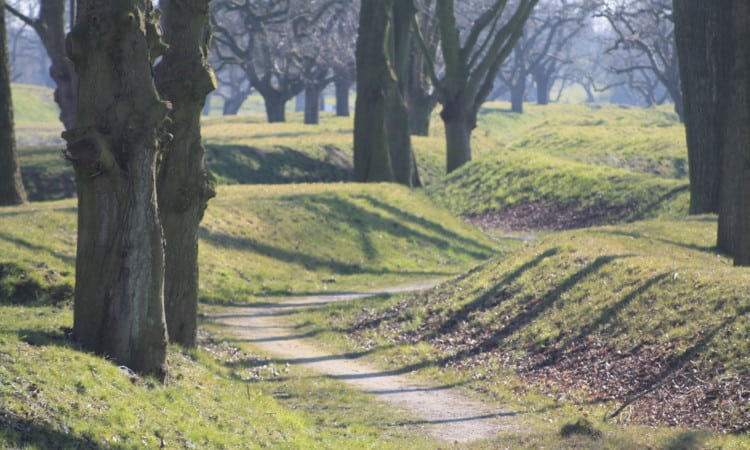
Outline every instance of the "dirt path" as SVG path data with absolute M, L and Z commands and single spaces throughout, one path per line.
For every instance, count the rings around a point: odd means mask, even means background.
M 396 287 L 368 293 L 290 298 L 272 306 L 233 308 L 211 317 L 218 322 L 231 326 L 235 334 L 275 357 L 287 360 L 291 364 L 298 364 L 343 381 L 357 389 L 373 395 L 380 400 L 402 406 L 421 420 L 420 425 L 438 438 L 450 442 L 464 442 L 489 438 L 502 431 L 518 430 L 518 422 L 514 417 L 516 413 L 495 408 L 465 396 L 456 389 L 434 386 L 418 382 L 411 377 L 381 370 L 349 356 L 319 349 L 312 339 L 298 337 L 295 331 L 285 326 L 279 316 L 292 310 L 335 302 L 346 301 L 383 293 L 395 293 L 417 290 L 432 286 L 436 282 L 429 282 Z

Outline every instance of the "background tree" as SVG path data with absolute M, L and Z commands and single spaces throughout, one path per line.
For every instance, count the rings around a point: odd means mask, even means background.
M 282 122 L 286 121 L 285 104 L 304 89 L 304 80 L 293 51 L 295 45 L 296 31 L 294 24 L 297 11 L 289 0 L 274 2 L 259 0 L 221 0 L 213 2 L 212 13 L 212 23 L 214 30 L 214 51 L 218 59 L 227 64 L 233 64 L 242 69 L 254 89 L 264 98 L 268 122 Z
M 330 31 L 331 35 L 329 55 L 336 95 L 336 115 L 340 117 L 348 117 L 350 113 L 350 91 L 356 79 L 356 62 L 355 55 L 359 10 L 359 1 L 350 0 L 341 3 L 340 7 L 335 10 L 335 20 Z
M 65 46 L 66 24 L 66 0 L 40 0 L 37 18 L 32 18 L 6 3 L 5 8 L 19 19 L 34 29 L 45 48 L 51 62 L 49 73 L 56 85 L 54 98 L 60 109 L 60 118 L 66 130 L 70 130 L 75 127 L 76 107 L 76 83 L 74 67 L 71 62 L 66 56 Z
M 0 12 L 0 134 L 0 206 L 21 204 L 27 200 L 21 177 L 16 148 L 11 90 L 8 49 L 6 37 L 5 11 L 3 8 Z
M 518 0 L 515 11 L 504 21 L 507 0 L 495 0 L 483 9 L 470 28 L 462 35 L 457 22 L 454 0 L 437 0 L 436 13 L 439 23 L 442 55 L 445 66 L 445 75 L 439 79 L 434 60 L 429 62 L 429 72 L 439 100 L 443 107 L 441 114 L 445 127 L 447 146 L 447 171 L 451 172 L 471 160 L 471 133 L 476 126 L 478 111 L 492 90 L 493 84 L 502 64 L 511 52 L 521 33 L 524 24 L 538 0 Z M 424 40 L 420 38 L 420 45 L 426 56 L 430 53 Z
M 425 55 L 416 40 L 412 40 L 410 55 L 408 83 L 408 95 L 411 131 L 413 135 L 422 136 L 429 136 L 432 112 L 437 104 L 437 95 L 431 81 L 427 64 L 430 60 L 441 66 L 438 52 L 440 35 L 437 18 L 435 14 L 435 0 L 421 0 L 415 2 L 418 8 L 417 25 L 425 44 Z M 436 72 L 441 72 L 440 66 Z
M 68 143 L 66 155 L 75 168 L 78 193 L 78 230 L 74 314 L 74 335 L 84 348 L 113 357 L 117 362 L 137 371 L 161 376 L 165 375 L 167 337 L 164 308 L 164 260 L 163 243 L 156 198 L 156 163 L 166 135 L 162 130 L 170 106 L 157 94 L 153 78 L 153 62 L 165 49 L 160 37 L 158 16 L 149 0 L 121 0 L 104 2 L 97 0 L 79 0 L 77 22 L 68 36 L 68 55 L 75 65 L 79 81 L 76 128 L 63 133 Z
M 222 110 L 222 115 L 237 115 L 242 106 L 252 92 L 252 87 L 244 71 L 235 64 L 229 64 L 224 61 L 219 61 L 213 58 L 214 53 L 211 53 L 211 60 L 216 62 L 216 74 L 219 86 L 213 95 L 220 97 L 223 101 Z
M 665 88 L 675 105 L 675 111 L 682 121 L 683 117 L 682 97 L 679 73 L 679 65 L 675 43 L 671 0 L 617 0 L 601 2 L 598 17 L 605 18 L 615 36 L 608 51 L 618 55 L 620 63 L 612 68 L 616 73 L 626 75 L 632 86 L 641 92 L 648 103 L 659 103 L 658 95 L 654 93 L 652 77 Z
M 673 2 L 674 8 L 676 42 L 680 63 L 682 90 L 684 98 L 684 117 L 687 138 L 691 197 L 690 214 L 718 213 L 724 131 L 723 130 L 728 71 L 730 55 L 720 49 L 728 49 L 728 34 L 731 18 L 731 0 L 717 0 L 710 2 L 698 0 L 678 0 Z
M 200 122 L 201 112 L 207 96 L 216 86 L 216 80 L 207 60 L 211 34 L 209 10 L 209 0 L 194 0 L 188 3 L 177 0 L 160 0 L 160 6 L 163 12 L 162 22 L 165 41 L 169 48 L 155 71 L 157 86 L 161 95 L 172 103 L 167 130 L 173 137 L 166 145 L 158 170 L 158 200 L 161 223 L 165 241 L 164 304 L 170 341 L 188 347 L 194 346 L 196 342 L 199 280 L 198 257 L 198 229 L 209 199 L 215 196 L 214 181 L 204 164 L 205 149 L 202 143 Z

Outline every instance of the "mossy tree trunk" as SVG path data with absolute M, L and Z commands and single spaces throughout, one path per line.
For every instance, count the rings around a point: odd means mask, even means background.
M 156 183 L 156 163 L 162 146 L 164 122 L 170 106 L 161 100 L 154 85 L 152 63 L 165 49 L 159 37 L 159 17 L 149 0 L 79 0 L 77 22 L 68 37 L 68 55 L 75 65 L 79 81 L 76 128 L 63 134 L 67 141 L 66 157 L 74 164 L 78 191 L 78 234 L 74 315 L 74 335 L 84 348 L 112 357 L 119 363 L 139 372 L 163 377 L 166 371 L 167 334 L 164 310 L 164 262 L 163 239 L 157 206 Z
M 15 205 L 26 202 L 26 196 L 21 177 L 20 166 L 18 160 L 14 127 L 13 109 L 11 91 L 11 86 L 5 17 L 4 1 L 0 12 L 0 206 Z
M 357 94 L 355 110 L 354 139 L 354 164 L 355 180 L 359 182 L 387 182 L 394 181 L 386 132 L 386 98 L 395 81 L 395 75 L 392 71 L 388 56 L 389 34 L 391 26 L 393 0 L 363 0 L 361 5 L 359 29 L 356 50 L 357 72 Z
M 215 195 L 214 182 L 204 163 L 205 150 L 200 131 L 200 115 L 207 96 L 216 86 L 216 80 L 207 60 L 210 42 L 209 0 L 161 0 L 160 5 L 163 12 L 162 22 L 164 37 L 169 49 L 156 69 L 157 88 L 162 96 L 173 104 L 167 129 L 174 137 L 167 145 L 158 170 L 158 192 L 159 210 L 165 241 L 165 312 L 170 341 L 188 347 L 194 346 L 196 341 L 199 278 L 198 259 L 198 229 L 209 199 Z
M 675 21 L 675 35 L 680 67 L 684 116 L 688 149 L 690 188 L 691 193 L 690 214 L 719 213 L 719 207 L 724 131 L 724 118 L 727 93 L 727 81 L 730 58 L 728 54 L 728 33 L 731 16 L 731 0 L 675 0 L 673 4 Z
M 727 97 L 726 105 L 723 168 L 719 214 L 718 247 L 733 256 L 735 265 L 742 266 L 750 266 L 750 4 L 744 1 L 734 0 L 731 11 L 730 40 L 729 44 L 731 61 L 727 89 L 732 94 Z

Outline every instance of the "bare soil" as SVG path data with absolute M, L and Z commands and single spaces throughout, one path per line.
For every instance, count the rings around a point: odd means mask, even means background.
M 413 425 L 439 439 L 449 442 L 465 442 L 490 438 L 504 431 L 521 431 L 516 412 L 503 409 L 471 398 L 456 388 L 432 385 L 418 380 L 413 376 L 395 371 L 385 371 L 363 361 L 356 356 L 323 350 L 310 338 L 300 337 L 296 331 L 285 325 L 283 316 L 291 310 L 335 302 L 346 301 L 383 293 L 393 293 L 411 291 L 429 287 L 437 283 L 431 282 L 397 287 L 376 292 L 335 295 L 325 295 L 286 299 L 277 304 L 228 309 L 211 317 L 218 322 L 230 326 L 233 333 L 265 352 L 292 365 L 303 366 L 343 381 L 361 391 L 375 396 L 378 400 L 394 404 L 416 418 Z

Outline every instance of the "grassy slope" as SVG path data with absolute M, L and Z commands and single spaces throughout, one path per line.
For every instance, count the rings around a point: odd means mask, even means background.
M 526 114 L 516 115 L 491 104 L 483 110 L 474 144 L 478 155 L 475 161 L 428 188 L 429 195 L 455 213 L 467 215 L 487 213 L 529 203 L 554 203 L 576 211 L 594 207 L 611 211 L 610 220 L 632 220 L 660 216 L 678 216 L 686 212 L 687 204 L 686 159 L 683 128 L 671 113 L 661 110 L 646 110 L 597 105 L 550 105 L 546 107 L 528 106 Z M 606 216 L 601 222 L 609 222 Z
M 224 336 L 203 336 L 199 350 L 185 353 L 173 348 L 170 352 L 171 377 L 166 386 L 129 376 L 102 358 L 79 352 L 66 335 L 72 319 L 70 306 L 75 246 L 75 202 L 67 200 L 0 209 L 0 398 L 0 446 L 28 446 L 36 448 L 91 446 L 102 448 L 184 447 L 385 448 L 435 448 L 436 443 L 394 423 L 409 423 L 411 418 L 325 377 L 277 364 L 253 353 L 251 349 Z M 489 240 L 445 212 L 435 208 L 422 196 L 396 186 L 317 185 L 277 187 L 247 186 L 224 187 L 208 209 L 202 233 L 202 295 L 215 302 L 243 303 L 272 294 L 344 289 L 458 273 L 495 249 Z

